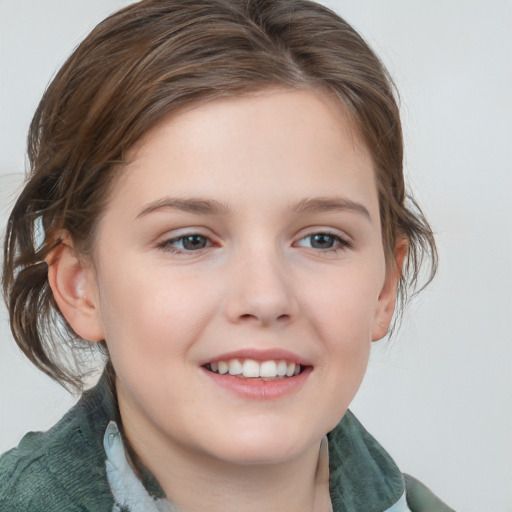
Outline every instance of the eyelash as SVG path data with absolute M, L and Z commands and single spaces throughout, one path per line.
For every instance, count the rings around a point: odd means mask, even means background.
M 214 245 L 211 241 L 209 237 L 200 233 L 190 233 L 166 240 L 158 244 L 159 249 L 176 254 L 199 253 L 203 250 Z M 299 242 L 315 236 L 323 236 L 333 239 L 333 243 L 337 243 L 339 245 L 329 248 L 317 248 L 319 252 L 325 253 L 342 251 L 353 246 L 352 243 L 339 235 L 328 231 L 316 231 L 303 236 L 299 241 Z M 196 250 L 182 248 L 178 248 L 172 245 L 178 242 L 183 241 L 188 238 L 195 238 L 193 237 L 204 239 L 207 241 L 207 245 Z
M 197 252 L 198 253 L 202 250 L 213 245 L 209 237 L 200 233 L 188 233 L 171 239 L 165 240 L 157 245 L 158 247 L 163 250 L 168 252 L 180 254 Z M 181 241 L 183 241 L 188 238 L 192 238 L 194 237 L 199 237 L 208 241 L 208 245 L 197 250 L 190 250 L 177 248 L 171 244 Z
M 338 234 L 327 231 L 317 231 L 310 233 L 300 239 L 299 242 L 315 236 L 321 236 L 328 237 L 333 239 L 333 243 L 337 243 L 338 245 L 330 248 L 318 249 L 322 253 L 334 252 L 338 252 L 353 247 L 352 243 L 347 240 Z M 312 249 L 316 249 L 313 246 Z

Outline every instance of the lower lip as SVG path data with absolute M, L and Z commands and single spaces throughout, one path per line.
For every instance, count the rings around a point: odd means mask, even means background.
M 265 381 L 257 378 L 241 378 L 227 374 L 223 375 L 217 374 L 202 368 L 203 372 L 216 384 L 245 399 L 262 400 L 276 400 L 292 394 L 298 391 L 303 385 L 311 373 L 312 368 L 307 366 L 299 375 L 282 379 Z

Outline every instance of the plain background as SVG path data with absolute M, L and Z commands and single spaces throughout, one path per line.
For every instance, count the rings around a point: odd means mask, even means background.
M 388 66 L 400 89 L 406 144 L 406 172 L 412 188 L 437 234 L 441 264 L 436 281 L 412 303 L 396 339 L 375 344 L 367 376 L 352 408 L 403 469 L 424 481 L 457 510 L 496 512 L 512 511 L 512 295 L 512 1 L 506 0 L 324 0 L 359 30 Z M 0 219 L 2 227 L 25 170 L 25 140 L 28 124 L 47 83 L 74 46 L 108 13 L 131 2 L 117 0 L 0 0 Z M 26 363 L 10 337 L 5 309 L 0 309 L 0 453 L 17 443 L 25 431 L 47 429 L 68 409 L 75 399 Z

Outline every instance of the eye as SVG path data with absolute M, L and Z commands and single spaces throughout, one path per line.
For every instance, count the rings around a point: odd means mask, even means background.
M 330 233 L 320 232 L 318 233 L 310 234 L 300 240 L 297 245 L 303 247 L 310 247 L 314 249 L 323 250 L 325 251 L 342 249 L 342 248 L 351 246 L 349 242 L 338 235 Z
M 174 252 L 192 252 L 201 250 L 212 245 L 212 243 L 209 238 L 200 234 L 192 233 L 194 234 L 188 234 L 178 237 L 166 240 L 159 244 L 160 248 Z

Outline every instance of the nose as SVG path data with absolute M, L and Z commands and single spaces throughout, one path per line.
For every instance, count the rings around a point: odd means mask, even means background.
M 237 258 L 236 264 L 232 266 L 229 272 L 228 296 L 225 305 L 225 312 L 229 322 L 252 324 L 262 326 L 276 326 L 288 324 L 298 315 L 299 306 L 288 266 L 274 251 L 266 251 L 246 251 Z

